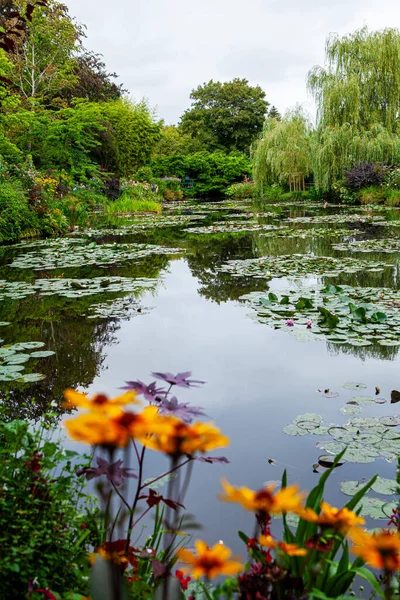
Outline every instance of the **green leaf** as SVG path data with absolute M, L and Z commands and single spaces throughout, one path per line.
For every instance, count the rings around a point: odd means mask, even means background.
M 377 595 L 384 599 L 384 594 L 380 586 L 378 581 L 373 573 L 364 567 L 360 567 L 356 568 L 353 565 L 352 571 L 367 581 L 371 585 Z

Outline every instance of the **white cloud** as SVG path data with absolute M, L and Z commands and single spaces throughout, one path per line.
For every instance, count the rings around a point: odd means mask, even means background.
M 247 0 L 246 5 L 240 0 L 203 0 L 199 2 L 184 0 L 115 0 L 111 4 L 105 0 L 66 0 L 70 13 L 87 26 L 87 47 L 103 54 L 109 71 L 116 71 L 133 98 L 147 97 L 152 105 L 158 107 L 159 116 L 170 122 L 176 122 L 190 103 L 189 96 L 192 89 L 210 79 L 226 81 L 236 77 L 246 77 L 253 84 L 259 84 L 265 90 L 268 100 L 283 112 L 298 102 L 307 105 L 313 114 L 312 102 L 307 95 L 305 80 L 307 72 L 314 64 L 323 64 L 325 39 L 330 32 L 348 33 L 364 25 L 374 29 L 400 26 L 400 6 L 396 0 L 382 0 L 379 4 L 372 0 L 294 0 Z

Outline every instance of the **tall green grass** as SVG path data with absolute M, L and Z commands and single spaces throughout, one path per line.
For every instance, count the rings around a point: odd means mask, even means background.
M 140 213 L 152 212 L 157 213 L 161 213 L 162 209 L 162 205 L 158 201 L 150 199 L 144 199 L 134 198 L 124 193 L 119 199 L 108 204 L 105 209 L 108 214 L 117 214 Z

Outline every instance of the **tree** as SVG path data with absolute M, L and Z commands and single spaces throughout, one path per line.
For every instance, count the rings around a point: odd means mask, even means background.
M 161 156 L 186 155 L 205 150 L 200 140 L 192 137 L 191 135 L 182 133 L 181 129 L 173 125 L 167 125 L 169 126 L 164 126 L 161 132 L 161 136 L 154 151 L 154 157 Z
M 258 86 L 250 86 L 247 80 L 237 78 L 225 83 L 211 81 L 192 91 L 190 97 L 193 101 L 191 108 L 184 113 L 181 119 L 182 131 L 201 141 L 209 150 L 220 149 L 226 151 L 248 151 L 251 144 L 262 130 L 267 109 L 269 104 L 265 99 L 265 92 Z
M 32 15 L 32 20 L 21 43 L 15 47 L 15 52 L 10 55 L 15 67 L 11 79 L 22 97 L 26 99 L 40 99 L 45 100 L 53 97 L 59 89 L 66 88 L 74 85 L 76 81 L 74 53 L 83 34 L 82 29 L 74 23 L 70 17 L 66 6 L 53 0 L 48 0 L 47 6 L 37 5 Z M 20 2 L 23 6 L 22 10 L 26 10 L 27 1 Z
M 318 126 L 314 152 L 314 171 L 316 188 L 327 191 L 334 182 L 342 178 L 345 170 L 354 166 L 361 162 L 379 162 L 391 164 L 400 162 L 399 118 L 400 114 L 400 32 L 394 28 L 372 33 L 365 27 L 352 34 L 342 37 L 334 35 L 328 38 L 326 46 L 326 69 L 316 66 L 308 74 L 308 85 L 316 100 L 318 111 Z
M 74 73 L 76 77 L 76 82 L 65 89 L 55 92 L 56 97 L 66 99 L 70 104 L 73 98 L 83 98 L 92 102 L 100 102 L 116 100 L 120 98 L 124 92 L 122 84 L 118 84 L 114 81 L 118 76 L 117 74 L 108 72 L 100 54 L 98 54 L 82 49 L 80 53 L 75 58 Z
M 311 127 L 302 109 L 298 108 L 293 111 L 287 113 L 280 122 L 275 118 L 270 118 L 266 121 L 263 132 L 259 140 L 253 146 L 253 176 L 256 184 L 261 187 L 265 184 L 282 183 L 288 185 L 291 190 L 296 191 L 304 189 L 304 180 L 312 171 L 311 145 L 312 133 Z
M 148 162 L 160 137 L 162 123 L 157 121 L 145 101 L 135 103 L 125 98 L 116 101 L 102 104 L 101 108 L 105 127 L 100 139 L 101 143 L 95 154 L 103 169 L 114 173 L 119 177 L 131 177 L 137 169 Z
M 277 108 L 274 106 L 272 106 L 269 111 L 268 114 L 268 118 L 274 118 L 278 120 L 281 120 L 281 115 Z

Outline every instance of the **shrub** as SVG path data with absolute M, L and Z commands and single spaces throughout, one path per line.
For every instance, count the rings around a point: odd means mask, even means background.
M 400 204 L 400 189 L 391 189 L 387 191 L 387 204 L 391 206 L 399 206 Z
M 395 168 L 387 172 L 385 179 L 385 183 L 388 187 L 398 189 L 400 189 L 400 168 Z
M 228 197 L 233 198 L 236 200 L 249 199 L 253 197 L 255 189 L 254 183 L 250 182 L 243 182 L 241 183 L 237 183 L 232 185 L 228 187 L 225 193 Z
M 384 202 L 387 197 L 387 190 L 381 186 L 370 186 L 364 188 L 360 190 L 359 194 L 359 198 L 362 204 L 378 204 Z
M 201 196 L 222 196 L 230 185 L 241 182 L 251 170 L 251 163 L 249 158 L 244 154 L 238 152 L 227 154 L 220 152 L 209 153 L 203 152 L 184 156 L 178 156 L 160 157 L 151 162 L 152 173 L 157 177 L 177 177 L 181 179 L 184 190 L 184 194 L 192 197 Z
M 74 227 L 77 225 L 81 225 L 86 224 L 89 218 L 88 208 L 88 204 L 86 202 L 76 195 L 68 194 L 59 203 L 61 210 L 63 214 L 66 218 L 70 227 Z
M 19 182 L 10 181 L 0 182 L 0 241 L 12 241 L 17 240 L 24 236 L 31 235 L 37 235 L 40 228 L 38 217 L 29 206 L 28 199 Z
M 48 589 L 63 594 L 69 591 L 87 592 L 87 584 L 83 577 L 88 570 L 87 553 L 91 544 L 97 545 L 96 527 L 89 497 L 82 495 L 70 460 L 76 453 L 62 450 L 60 445 L 46 439 L 43 432 L 45 428 L 30 432 L 25 421 L 16 420 L 8 423 L 0 423 L 0 524 L 0 586 L 2 598 L 26 598 L 30 587 Z M 56 468 L 59 473 L 54 477 Z M 78 510 L 77 501 L 81 504 Z
M 264 199 L 270 202 L 277 202 L 283 196 L 284 192 L 282 186 L 281 186 L 277 184 L 273 184 L 273 185 L 263 188 L 261 195 L 262 199 Z
M 148 195 L 136 194 L 126 190 L 119 199 L 114 202 L 107 205 L 106 209 L 107 213 L 111 214 L 120 213 L 120 214 L 127 213 L 132 213 L 151 212 L 160 213 L 162 210 L 162 206 L 155 194 Z
M 377 185 L 383 183 L 387 170 L 384 166 L 376 163 L 360 163 L 359 165 L 349 170 L 345 173 L 345 184 L 347 188 L 353 191 L 359 190 L 365 187 Z

